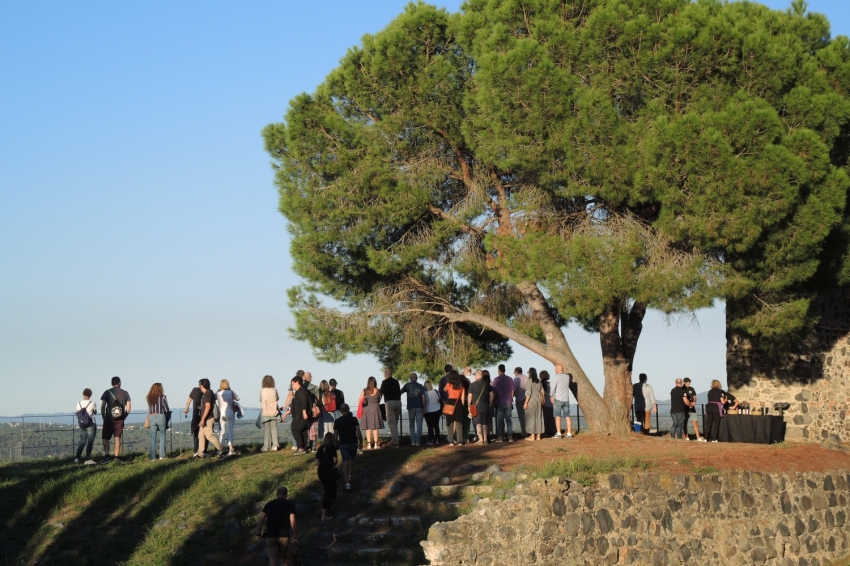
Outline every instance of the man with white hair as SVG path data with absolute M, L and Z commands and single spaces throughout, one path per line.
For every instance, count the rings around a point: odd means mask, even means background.
M 562 438 L 561 418 L 565 419 L 566 433 L 566 438 L 572 438 L 572 427 L 570 411 L 570 386 L 572 379 L 572 375 L 564 372 L 564 366 L 560 363 L 555 365 L 555 374 L 552 378 L 550 384 L 551 390 L 550 394 L 556 423 L 556 433 L 554 438 Z
M 425 391 L 423 386 L 418 383 L 418 377 L 416 373 L 409 374 L 409 382 L 402 387 L 401 392 L 406 394 L 407 409 L 410 427 L 410 437 L 412 446 L 419 446 L 421 442 L 422 432 L 423 411 L 425 404 Z

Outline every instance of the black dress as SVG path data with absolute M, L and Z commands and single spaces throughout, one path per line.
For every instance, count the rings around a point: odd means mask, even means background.
M 707 395 L 707 404 L 705 412 L 706 420 L 706 436 L 708 441 L 717 441 L 718 435 L 721 416 L 721 408 L 722 398 L 726 395 L 720 388 L 712 388 Z

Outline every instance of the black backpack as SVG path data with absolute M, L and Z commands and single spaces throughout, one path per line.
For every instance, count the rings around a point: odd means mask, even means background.
M 117 399 L 112 391 L 113 390 L 109 390 L 110 395 L 112 396 L 112 400 L 109 406 L 109 414 L 112 420 L 122 420 L 126 417 L 126 413 L 124 404 L 119 401 L 118 397 Z
M 91 401 L 89 400 L 88 404 L 75 413 L 80 429 L 86 429 L 93 425 L 93 420 L 91 416 L 88 411 L 88 407 L 91 405 Z

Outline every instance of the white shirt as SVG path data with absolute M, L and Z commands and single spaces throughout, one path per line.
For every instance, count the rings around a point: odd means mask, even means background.
M 428 413 L 438 411 L 440 410 L 440 396 L 437 391 L 432 389 L 432 390 L 426 392 L 426 404 L 424 412 Z
M 227 417 L 232 418 L 234 413 L 233 402 L 240 400 L 240 397 L 231 390 L 219 390 L 216 395 L 217 397 L 219 410 L 222 418 Z
M 86 400 L 84 399 L 77 403 L 75 410 L 75 413 L 81 410 L 85 409 L 89 414 L 92 418 L 93 423 L 96 424 L 96 420 L 94 416 L 97 406 L 96 402 L 92 400 Z

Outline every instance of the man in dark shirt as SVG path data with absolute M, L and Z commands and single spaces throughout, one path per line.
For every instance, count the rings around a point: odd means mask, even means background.
M 444 403 L 448 402 L 448 396 L 445 390 L 448 379 L 448 376 L 451 371 L 453 371 L 453 366 L 449 364 L 445 364 L 444 369 L 445 375 L 439 380 L 438 387 L 438 392 L 440 395 L 443 402 Z
M 687 377 L 683 379 L 683 386 L 686 392 L 686 396 L 688 401 L 688 416 L 692 422 L 695 433 L 695 440 L 705 443 L 706 439 L 700 436 L 696 407 L 697 401 L 697 395 L 695 390 L 691 385 L 691 379 Z M 687 422 L 686 421 L 684 433 L 687 437 Z
M 120 387 L 122 381 L 116 376 L 111 379 L 112 387 L 104 392 L 101 398 L 101 414 L 103 418 L 102 440 L 105 458 L 101 463 L 105 464 L 114 460 L 118 461 L 120 453 L 121 438 L 123 434 L 124 420 L 131 410 L 130 395 Z M 110 456 L 109 442 L 114 435 L 115 441 L 114 458 Z
M 386 369 L 384 373 L 384 378 L 380 387 L 381 395 L 384 400 L 386 407 L 386 417 L 391 433 L 393 447 L 400 447 L 398 427 L 401 416 L 401 388 L 399 382 L 392 375 L 392 369 Z
M 340 406 L 341 417 L 335 420 L 334 425 L 334 432 L 336 440 L 342 459 L 343 474 L 346 481 L 346 490 L 351 490 L 351 483 L 353 479 L 354 463 L 355 458 L 359 449 L 362 449 L 363 441 L 358 419 L 351 414 L 350 408 L 346 403 Z
M 218 450 L 220 456 L 223 455 L 222 446 L 219 440 L 214 433 L 214 428 L 215 420 L 213 416 L 213 410 L 214 406 L 217 402 L 215 394 L 211 391 L 209 379 L 204 378 L 199 381 L 200 389 L 203 394 L 199 408 L 201 413 L 199 424 L 199 444 L 198 451 L 193 455 L 192 459 L 204 458 L 208 441 Z
M 671 391 L 671 417 L 673 422 L 671 432 L 671 436 L 674 438 L 682 439 L 687 411 L 689 407 L 687 395 L 687 391 L 683 386 L 682 378 L 676 378 L 676 385 Z
M 198 436 L 199 432 L 200 414 L 199 408 L 201 403 L 202 394 L 200 387 L 194 387 L 191 391 L 185 405 L 184 411 L 184 415 L 189 415 L 189 406 L 192 405 L 192 416 L 190 422 L 190 429 L 193 439 L 193 453 L 198 453 L 199 440 Z
M 421 442 L 422 432 L 422 424 L 424 412 L 425 400 L 425 390 L 423 386 L 418 383 L 418 377 L 416 373 L 411 373 L 409 377 L 410 381 L 401 389 L 401 392 L 406 394 L 406 406 L 408 414 L 410 427 L 410 438 L 412 446 L 419 446 Z
M 331 393 L 335 396 L 336 400 L 336 404 L 337 410 L 333 414 L 334 419 L 340 418 L 341 414 L 340 408 L 345 402 L 344 393 L 337 389 L 337 381 L 333 378 L 328 381 Z
M 287 499 L 288 491 L 286 487 L 280 485 L 277 489 L 277 498 L 266 503 L 259 517 L 256 533 L 257 538 L 263 537 L 262 532 L 263 523 L 268 519 L 268 525 L 265 540 L 270 566 L 279 566 L 284 563 L 291 564 L 290 557 L 295 546 L 290 543 L 297 543 L 296 521 L 294 505 Z
M 307 454 L 306 448 L 308 440 L 309 415 L 310 401 L 307 391 L 302 385 L 302 378 L 297 376 L 291 379 L 293 391 L 290 407 L 292 417 L 291 430 L 293 436 L 297 447 L 295 454 Z

